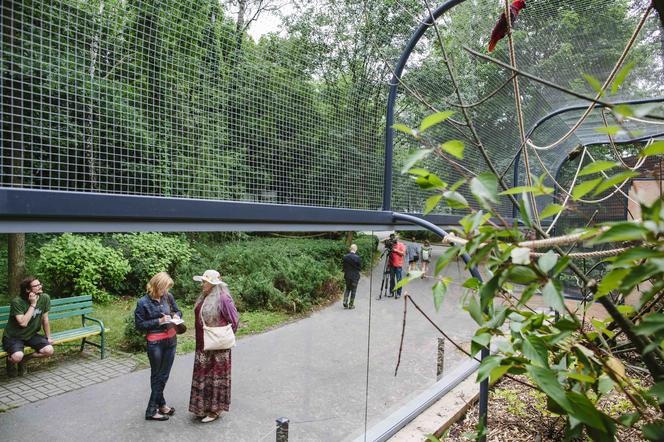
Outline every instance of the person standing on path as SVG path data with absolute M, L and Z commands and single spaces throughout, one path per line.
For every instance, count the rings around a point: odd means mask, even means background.
M 410 242 L 407 246 L 407 253 L 409 266 L 408 267 L 408 274 L 414 271 L 418 271 L 417 265 L 418 259 L 419 261 L 420 248 L 417 243 Z
M 193 277 L 194 281 L 202 282 L 202 292 L 195 305 L 194 311 L 196 344 L 189 409 L 194 414 L 204 423 L 212 422 L 218 418 L 222 411 L 228 412 L 231 399 L 231 371 L 232 365 L 230 349 L 208 351 L 204 351 L 203 324 L 202 317 L 207 327 L 221 327 L 231 324 L 233 332 L 237 331 L 239 322 L 238 313 L 226 284 L 222 281 L 218 272 L 214 270 L 206 270 L 203 275 Z
M 420 250 L 420 255 L 422 263 L 422 274 L 421 278 L 427 277 L 427 273 L 429 264 L 431 260 L 432 252 L 432 247 L 429 241 L 425 240 Z
M 42 285 L 37 278 L 31 276 L 22 280 L 20 284 L 20 295 L 11 300 L 8 322 L 2 338 L 2 346 L 9 356 L 6 363 L 8 377 L 21 376 L 26 372 L 25 363 L 32 357 L 39 358 L 52 356 L 54 352 L 48 316 L 50 308 L 50 297 L 43 293 Z M 26 345 L 34 349 L 35 353 L 25 356 L 24 349 Z M 38 333 L 43 327 L 44 335 Z
M 169 291 L 173 284 L 171 277 L 165 272 L 160 272 L 151 278 L 146 287 L 147 293 L 139 299 L 134 314 L 136 328 L 147 332 L 147 352 L 151 369 L 150 381 L 151 385 L 151 394 L 145 414 L 145 420 L 165 421 L 175 413 L 175 409 L 166 405 L 163 393 L 175 358 L 177 342 L 175 326 L 171 323 L 171 319 L 181 319 L 182 313 L 177 306 L 173 296 Z
M 401 297 L 402 289 L 400 286 L 395 292 L 395 287 L 402 278 L 402 268 L 404 261 L 404 257 L 406 254 L 406 248 L 405 244 L 399 241 L 399 237 L 395 234 L 393 245 L 390 254 L 390 292 L 389 297 L 394 296 L 396 300 Z
M 349 253 L 343 257 L 343 270 L 345 278 L 345 290 L 343 300 L 343 308 L 354 309 L 354 302 L 357 288 L 360 277 L 361 263 L 361 259 L 357 254 L 357 245 L 351 244 Z

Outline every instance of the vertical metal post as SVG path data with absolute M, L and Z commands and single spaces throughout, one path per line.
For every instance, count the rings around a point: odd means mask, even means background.
M 443 374 L 444 368 L 445 341 L 446 341 L 444 337 L 438 337 L 437 340 L 438 345 L 437 346 L 437 380 L 440 380 Z
M 276 419 L 277 428 L 276 431 L 276 442 L 288 442 L 289 424 L 289 419 L 284 417 Z

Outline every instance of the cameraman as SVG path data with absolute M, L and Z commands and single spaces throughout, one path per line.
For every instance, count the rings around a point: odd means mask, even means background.
M 402 279 L 402 268 L 406 251 L 406 245 L 398 241 L 398 236 L 395 234 L 390 234 L 389 239 L 385 240 L 385 247 L 389 254 L 390 287 L 390 293 L 386 296 L 395 296 L 395 299 L 401 298 L 402 289 L 398 288 L 395 295 L 394 290 L 395 285 Z

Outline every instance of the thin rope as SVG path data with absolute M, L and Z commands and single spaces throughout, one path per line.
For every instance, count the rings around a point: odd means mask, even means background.
M 594 100 L 599 100 L 608 86 L 613 80 L 635 42 L 653 8 L 650 4 L 641 18 L 635 30 L 618 60 L 613 69 L 596 95 Z M 540 146 L 536 145 L 529 139 L 526 143 L 537 150 L 549 150 L 557 146 L 568 139 L 580 126 L 592 112 L 595 108 L 595 104 L 591 103 L 573 127 L 560 139 L 546 146 Z
M 556 224 L 561 215 L 567 206 L 567 204 L 571 195 L 568 193 L 566 193 L 565 198 L 562 205 L 562 208 L 556 215 L 548 229 L 546 231 L 547 234 L 549 234 Z M 583 163 L 587 150 L 586 146 L 584 146 L 581 157 L 578 164 L 577 169 L 573 178 L 570 189 L 574 187 Z
M 633 168 L 623 161 L 622 156 L 618 151 L 617 147 L 611 134 L 607 133 L 608 140 L 616 157 L 624 167 L 630 170 L 636 170 L 642 166 L 646 162 L 646 157 L 639 158 Z M 608 122 L 606 116 L 606 109 L 602 109 L 601 115 L 605 128 L 609 128 Z M 644 147 L 649 146 L 655 139 L 651 139 Z
M 526 137 L 520 91 L 519 80 L 518 76 L 513 74 L 513 83 L 515 104 L 520 140 L 521 143 L 527 142 Z M 510 57 L 510 63 L 513 68 L 517 69 L 516 56 L 512 34 L 510 10 L 509 8 L 510 4 L 509 0 L 504 0 L 504 17 L 506 18 L 508 41 L 508 45 Z M 533 187 L 532 173 L 527 148 L 524 151 L 524 164 L 526 171 L 527 186 Z M 537 225 L 540 225 L 540 221 L 534 194 L 529 192 L 527 197 L 533 210 L 534 220 Z

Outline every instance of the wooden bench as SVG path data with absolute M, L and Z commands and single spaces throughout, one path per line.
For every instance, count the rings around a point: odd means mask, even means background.
M 105 351 L 104 347 L 105 341 L 104 335 L 105 329 L 102 321 L 88 316 L 87 315 L 93 312 L 93 304 L 91 295 L 83 295 L 74 297 L 55 299 L 51 299 L 51 307 L 49 313 L 49 321 L 53 330 L 53 321 L 59 319 L 77 316 L 81 316 L 81 327 L 51 333 L 51 337 L 56 345 L 77 340 L 82 340 L 80 347 L 81 352 L 86 344 L 100 348 L 101 352 L 101 358 L 105 358 Z M 0 306 L 0 331 L 5 328 L 9 319 L 10 306 Z M 100 343 L 92 342 L 87 341 L 87 338 L 100 334 Z M 0 358 L 4 357 L 8 355 L 0 343 Z M 28 354 L 34 350 L 26 346 L 25 353 Z M 86 324 L 86 320 L 95 324 L 90 325 Z

